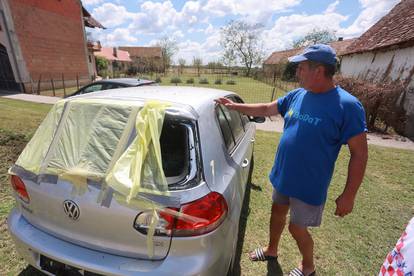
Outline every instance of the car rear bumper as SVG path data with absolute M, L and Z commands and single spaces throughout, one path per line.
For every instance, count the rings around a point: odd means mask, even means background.
M 57 238 L 34 227 L 23 216 L 15 207 L 8 217 L 8 227 L 18 252 L 28 263 L 47 274 L 52 275 L 40 268 L 40 257 L 44 256 L 51 259 L 82 270 L 103 275 L 160 275 L 225 275 L 230 261 L 232 250 L 232 241 L 229 237 L 229 233 L 236 233 L 231 225 L 230 220 L 226 219 L 218 229 L 202 237 L 194 238 L 173 238 L 169 254 L 164 260 L 158 261 L 143 260 L 114 255 L 93 250 L 73 244 Z

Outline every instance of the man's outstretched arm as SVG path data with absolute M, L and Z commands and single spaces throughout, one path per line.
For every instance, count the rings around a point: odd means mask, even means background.
M 277 105 L 277 101 L 272 102 L 268 103 L 250 104 L 248 104 L 236 103 L 226 98 L 220 98 L 215 100 L 217 103 L 225 105 L 227 108 L 235 110 L 250 116 L 261 116 L 265 117 L 272 116 L 279 114 Z
M 368 148 L 367 144 L 366 133 L 362 133 L 349 139 L 347 143 L 350 151 L 351 156 L 348 167 L 348 175 L 346 185 L 342 194 L 336 199 L 336 203 L 337 207 L 335 213 L 335 215 L 342 217 L 352 212 L 356 195 L 359 188 L 362 182 L 368 158 Z

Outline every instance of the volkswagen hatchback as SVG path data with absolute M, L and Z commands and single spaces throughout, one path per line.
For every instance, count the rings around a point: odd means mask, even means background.
M 65 99 L 55 104 L 10 171 L 17 204 L 8 217 L 8 228 L 20 255 L 31 265 L 50 276 L 66 271 L 89 275 L 225 275 L 231 268 L 235 255 L 239 222 L 245 191 L 253 165 L 253 150 L 255 126 L 248 117 L 214 102 L 215 98 L 226 97 L 241 103 L 240 97 L 231 92 L 205 88 L 145 86 L 90 93 Z

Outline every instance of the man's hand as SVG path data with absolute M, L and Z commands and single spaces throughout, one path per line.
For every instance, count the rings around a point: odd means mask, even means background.
M 343 217 L 347 215 L 352 212 L 354 204 L 355 197 L 346 195 L 345 194 L 341 194 L 335 201 L 337 206 L 335 213 L 336 216 Z
M 269 116 L 273 116 L 278 114 L 277 101 L 272 102 L 268 103 L 250 104 L 242 103 L 237 103 L 227 98 L 222 97 L 220 98 L 214 100 L 214 101 L 219 104 L 223 105 L 232 110 L 235 110 L 249 116 L 262 116 L 264 117 Z
M 219 104 L 221 104 L 231 109 L 235 104 L 234 102 L 229 99 L 222 97 L 221 98 L 215 99 L 215 102 Z

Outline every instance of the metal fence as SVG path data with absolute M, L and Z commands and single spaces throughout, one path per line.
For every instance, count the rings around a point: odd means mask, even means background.
M 199 72 L 185 72 L 183 73 L 175 71 L 164 74 L 155 74 L 138 75 L 133 77 L 149 79 L 153 80 L 164 86 L 170 85 L 179 86 L 205 87 L 232 91 L 240 95 L 245 102 L 252 103 L 268 102 L 272 101 L 298 86 L 298 82 L 289 82 L 278 79 L 255 79 L 252 77 L 247 77 L 237 74 L 225 72 L 208 72 L 206 69 Z
M 163 86 L 187 86 L 213 88 L 231 91 L 240 95 L 245 102 L 249 103 L 270 102 L 283 95 L 288 91 L 293 89 L 299 85 L 295 82 L 289 82 L 276 78 L 257 77 L 257 73 L 250 77 L 243 76 L 244 71 L 230 70 L 226 69 L 214 70 L 203 68 L 200 71 L 195 68 L 188 68 L 184 72 L 179 70 L 179 68 L 174 68 L 164 73 L 151 73 L 141 74 L 129 77 L 153 80 Z M 57 74 L 45 76 L 39 75 L 37 79 L 22 83 L 25 93 L 50 96 L 64 97 L 73 93 L 93 81 L 89 78 L 85 76 L 81 77 L 77 74 L 71 76 L 63 74 Z M 114 77 L 126 77 L 125 73 L 120 75 L 114 75 Z

